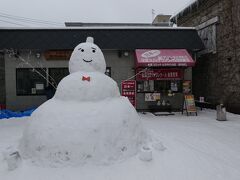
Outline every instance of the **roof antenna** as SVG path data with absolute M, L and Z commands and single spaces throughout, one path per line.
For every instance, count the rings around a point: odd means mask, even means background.
M 155 17 L 155 11 L 156 10 L 152 9 L 152 23 Z

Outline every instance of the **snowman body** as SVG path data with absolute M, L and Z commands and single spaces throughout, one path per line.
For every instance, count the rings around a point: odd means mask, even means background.
M 92 39 L 88 39 L 86 43 L 82 43 L 75 48 L 70 59 L 69 66 L 70 75 L 62 79 L 58 86 L 54 97 L 43 104 L 33 112 L 20 143 L 20 153 L 25 159 L 29 159 L 38 164 L 48 164 L 52 166 L 71 165 L 76 165 L 88 163 L 99 164 L 107 164 L 117 162 L 123 160 L 136 154 L 142 142 L 144 135 L 138 115 L 135 109 L 130 103 L 126 97 L 120 96 L 119 90 L 116 82 L 112 79 L 104 74 L 106 66 L 104 58 L 100 49 L 93 43 Z

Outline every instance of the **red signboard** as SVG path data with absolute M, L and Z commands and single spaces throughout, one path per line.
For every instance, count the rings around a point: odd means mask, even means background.
M 183 70 L 181 69 L 176 69 L 170 68 L 172 69 L 146 69 L 146 70 L 139 68 L 141 69 L 137 69 L 137 73 L 136 80 L 181 80 L 183 77 Z
M 128 81 L 123 81 L 121 85 L 122 95 L 123 96 L 128 97 L 129 100 L 134 107 L 136 107 L 136 81 L 134 80 L 126 80 Z
M 182 49 L 152 49 L 154 50 L 148 49 L 138 49 L 135 51 L 136 55 L 136 66 L 139 67 L 153 67 L 162 66 L 169 67 L 179 66 L 181 67 L 194 66 L 195 62 L 194 61 L 187 51 L 188 50 Z

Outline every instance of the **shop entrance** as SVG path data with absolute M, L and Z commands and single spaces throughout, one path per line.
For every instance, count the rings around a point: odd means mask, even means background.
M 185 77 L 186 79 L 191 81 L 191 74 L 186 72 L 192 72 L 184 70 L 191 68 L 195 63 L 193 59 L 185 49 L 138 49 L 135 51 L 136 57 L 136 75 L 137 89 L 136 108 L 141 111 L 169 111 L 167 112 L 176 111 L 181 111 L 183 102 L 184 88 Z

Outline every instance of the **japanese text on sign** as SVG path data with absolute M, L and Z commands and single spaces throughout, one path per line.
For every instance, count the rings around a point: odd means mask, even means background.
M 136 78 L 138 80 L 178 80 L 182 79 L 183 75 L 183 73 L 181 69 L 149 69 L 145 71 L 142 71 L 142 69 L 138 69 L 137 72 L 138 74 Z
M 133 106 L 136 107 L 136 81 L 134 80 L 129 80 L 127 81 L 123 81 L 122 84 L 122 88 L 121 86 L 122 92 L 122 96 L 123 96 L 127 97 Z

